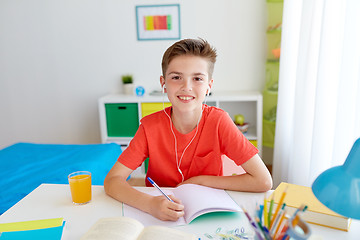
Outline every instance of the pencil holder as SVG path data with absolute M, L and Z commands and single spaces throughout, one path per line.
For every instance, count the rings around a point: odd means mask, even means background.
M 290 237 L 291 240 L 305 240 L 309 238 L 311 234 L 311 229 L 307 223 L 300 218 L 298 217 L 293 217 L 289 219 L 289 224 L 288 228 L 286 232 L 286 235 Z

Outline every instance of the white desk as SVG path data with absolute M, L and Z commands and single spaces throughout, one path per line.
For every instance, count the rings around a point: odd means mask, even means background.
M 106 195 L 102 186 L 92 186 L 92 200 L 89 204 L 78 206 L 72 205 L 69 186 L 62 184 L 42 184 L 32 192 L 0 216 L 0 223 L 22 221 L 62 217 L 66 220 L 62 240 L 78 240 L 99 218 L 106 217 L 113 217 L 122 216 L 122 203 L 119 202 Z M 202 234 L 207 233 L 214 233 L 218 226 L 229 230 L 234 228 L 234 226 L 244 226 L 246 230 L 250 228 L 246 219 L 240 212 L 239 214 L 219 215 L 217 219 L 211 218 L 202 218 L 195 220 L 190 225 L 176 227 L 179 229 L 197 234 L 202 239 L 208 239 Z M 360 238 L 360 221 L 353 220 L 351 228 L 349 232 L 345 232 L 315 225 L 310 225 L 314 235 L 322 236 L 322 239 L 341 239 L 343 240 Z M 229 191 L 229 193 L 238 204 L 244 206 L 250 213 L 254 212 L 256 202 L 262 203 L 264 194 L 260 193 L 246 193 Z

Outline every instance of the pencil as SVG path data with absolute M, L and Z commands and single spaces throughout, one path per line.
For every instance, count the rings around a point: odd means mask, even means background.
M 282 213 L 280 220 L 278 224 L 274 233 L 273 238 L 276 239 L 276 238 L 279 234 L 279 231 L 283 221 L 286 215 L 286 211 L 284 210 Z
M 260 205 L 259 209 L 260 207 L 259 212 L 259 219 L 260 223 L 262 223 L 263 211 L 264 207 L 265 206 L 261 205 Z
M 259 217 L 255 217 L 255 220 L 262 234 L 266 240 L 272 240 L 272 239 L 269 233 L 267 231 L 266 233 L 265 227 L 262 226 Z
M 261 229 L 259 229 L 258 225 L 253 221 L 251 217 L 245 209 L 246 208 L 241 207 L 243 211 L 248 219 L 255 232 L 255 233 L 259 240 L 261 240 L 265 238 L 262 235 L 263 233 Z
M 300 219 L 300 218 L 299 214 L 298 214 L 300 210 L 303 212 L 305 212 L 307 208 L 308 207 L 303 205 L 295 212 L 294 216 L 295 214 L 295 217 L 293 217 L 292 226 L 295 227 L 299 221 Z
M 267 227 L 264 226 L 263 229 L 264 235 L 266 239 L 267 240 L 272 240 L 271 236 Z
M 287 235 L 286 236 L 286 232 L 288 228 L 288 223 L 287 225 L 286 221 L 280 233 L 276 239 L 278 240 L 282 240 L 286 239 Z
M 260 217 L 260 208 L 258 203 L 256 203 L 256 212 L 255 210 L 256 215 L 254 216 Z
M 274 235 L 275 234 L 275 230 L 277 227 L 281 217 L 282 217 L 282 215 L 285 209 L 286 204 L 284 203 L 283 203 L 281 208 L 275 219 L 275 220 L 270 230 L 271 235 Z
M 272 213 L 274 202 L 274 195 L 273 193 L 272 198 L 270 202 L 269 210 L 268 215 L 268 226 L 269 224 L 268 228 L 270 229 L 271 225 L 271 221 Z
M 150 183 L 162 193 L 169 201 L 174 202 L 170 197 L 166 195 L 156 183 L 149 177 L 146 179 L 148 179 Z
M 263 217 L 263 221 L 264 223 L 263 225 L 267 227 L 268 227 L 268 218 L 267 214 L 268 214 L 267 208 L 267 204 L 266 197 L 264 199 Z
M 305 205 L 303 204 L 299 206 L 294 213 L 292 217 L 293 218 L 297 215 L 299 211 L 302 211 L 305 207 Z
M 260 219 L 257 217 L 255 217 L 255 221 L 257 224 L 259 229 L 263 232 L 263 228 L 261 224 Z
M 286 196 L 287 190 L 288 187 L 286 187 L 283 193 L 282 194 L 282 195 L 275 211 L 275 213 L 272 219 L 270 224 L 270 228 L 271 228 L 275 220 L 276 216 L 278 213 L 280 209 L 282 204 L 283 204 L 285 196 Z

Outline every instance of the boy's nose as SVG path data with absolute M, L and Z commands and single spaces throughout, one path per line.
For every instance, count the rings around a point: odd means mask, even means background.
M 182 90 L 191 91 L 192 89 L 192 84 L 190 80 L 185 80 L 182 87 L 184 89 Z

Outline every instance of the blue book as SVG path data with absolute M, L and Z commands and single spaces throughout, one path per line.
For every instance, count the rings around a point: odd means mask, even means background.
M 0 240 L 19 240 L 23 239 L 56 240 L 61 240 L 64 224 L 65 226 L 65 221 L 61 220 L 61 225 L 55 224 L 51 224 L 47 225 L 43 223 L 44 224 L 37 225 L 35 221 L 12 223 L 0 224 L 0 230 L 4 232 L 0 232 Z M 45 220 L 39 220 L 40 222 Z M 5 229 L 5 225 L 7 225 L 6 227 Z

